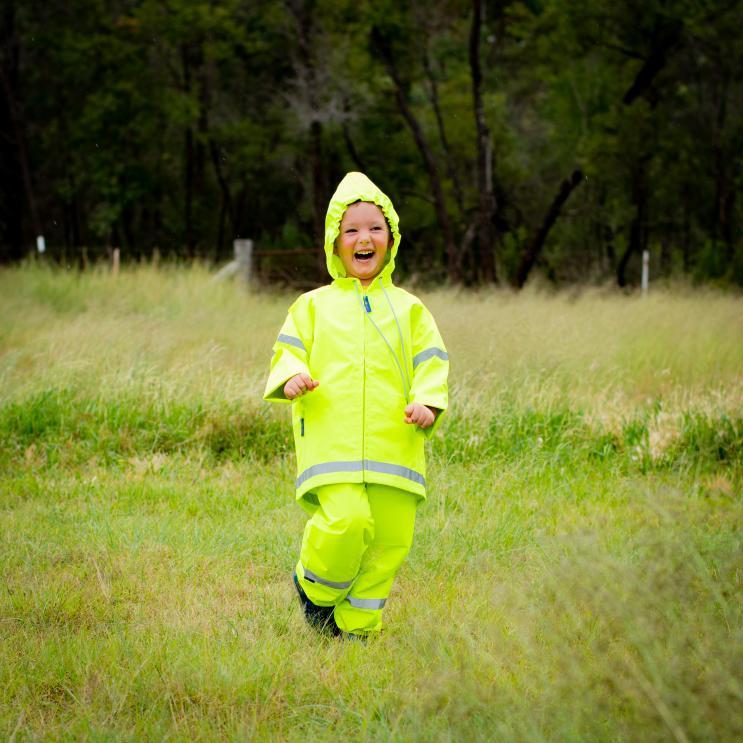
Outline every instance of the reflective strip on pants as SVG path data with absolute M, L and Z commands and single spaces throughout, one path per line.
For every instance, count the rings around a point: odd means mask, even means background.
M 381 609 L 386 605 L 386 598 L 378 599 L 361 599 L 350 597 L 346 597 L 351 606 L 356 608 L 376 610 Z
M 350 587 L 353 582 L 353 579 L 348 581 L 340 582 L 329 581 L 329 580 L 322 578 L 309 570 L 303 566 L 304 576 L 307 580 L 334 588 L 343 589 Z

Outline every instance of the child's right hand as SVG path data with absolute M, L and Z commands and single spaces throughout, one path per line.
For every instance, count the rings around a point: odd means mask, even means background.
M 300 373 L 291 378 L 284 386 L 284 394 L 287 399 L 292 400 L 297 397 L 302 395 L 306 392 L 311 392 L 319 386 L 320 382 L 312 379 L 310 375 L 305 373 Z

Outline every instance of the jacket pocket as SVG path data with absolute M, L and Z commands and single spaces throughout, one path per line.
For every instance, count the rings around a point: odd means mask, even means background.
M 295 409 L 293 412 L 295 437 L 302 438 L 305 436 L 305 415 L 304 406 L 300 399 L 295 402 Z

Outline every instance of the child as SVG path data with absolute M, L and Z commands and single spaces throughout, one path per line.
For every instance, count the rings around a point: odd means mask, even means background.
M 291 404 L 297 460 L 296 498 L 309 514 L 294 579 L 308 622 L 318 628 L 354 638 L 381 630 L 381 616 L 396 573 L 411 547 L 417 503 L 425 497 L 424 438 L 434 431 L 447 405 L 448 355 L 431 314 L 416 297 L 393 285 L 391 277 L 400 240 L 398 217 L 388 197 L 362 173 L 348 173 L 329 203 L 325 226 L 325 252 L 332 283 L 301 295 L 292 305 L 276 342 L 264 399 Z

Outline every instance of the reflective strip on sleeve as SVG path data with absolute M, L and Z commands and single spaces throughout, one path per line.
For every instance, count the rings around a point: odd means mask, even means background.
M 296 481 L 296 487 L 299 488 L 306 480 L 319 475 L 346 472 L 355 472 L 364 470 L 402 477 L 417 483 L 425 487 L 425 477 L 416 471 L 401 465 L 370 460 L 357 461 L 343 461 L 319 463 L 308 468 L 299 475 Z
M 353 579 L 345 582 L 336 582 L 327 580 L 318 576 L 303 566 L 304 577 L 312 582 L 319 583 L 323 585 L 338 589 L 344 589 L 350 587 L 353 582 Z
M 448 360 L 448 353 L 441 349 L 436 347 L 431 347 L 420 352 L 413 357 L 413 366 L 414 368 L 421 363 L 435 356 L 443 360 Z
M 284 334 L 279 334 L 277 341 L 280 342 L 297 347 L 306 352 L 306 348 L 300 338 L 295 337 Z
M 376 610 L 383 608 L 386 602 L 386 598 L 380 599 L 362 599 L 354 598 L 349 596 L 347 599 L 351 606 L 358 608 Z

